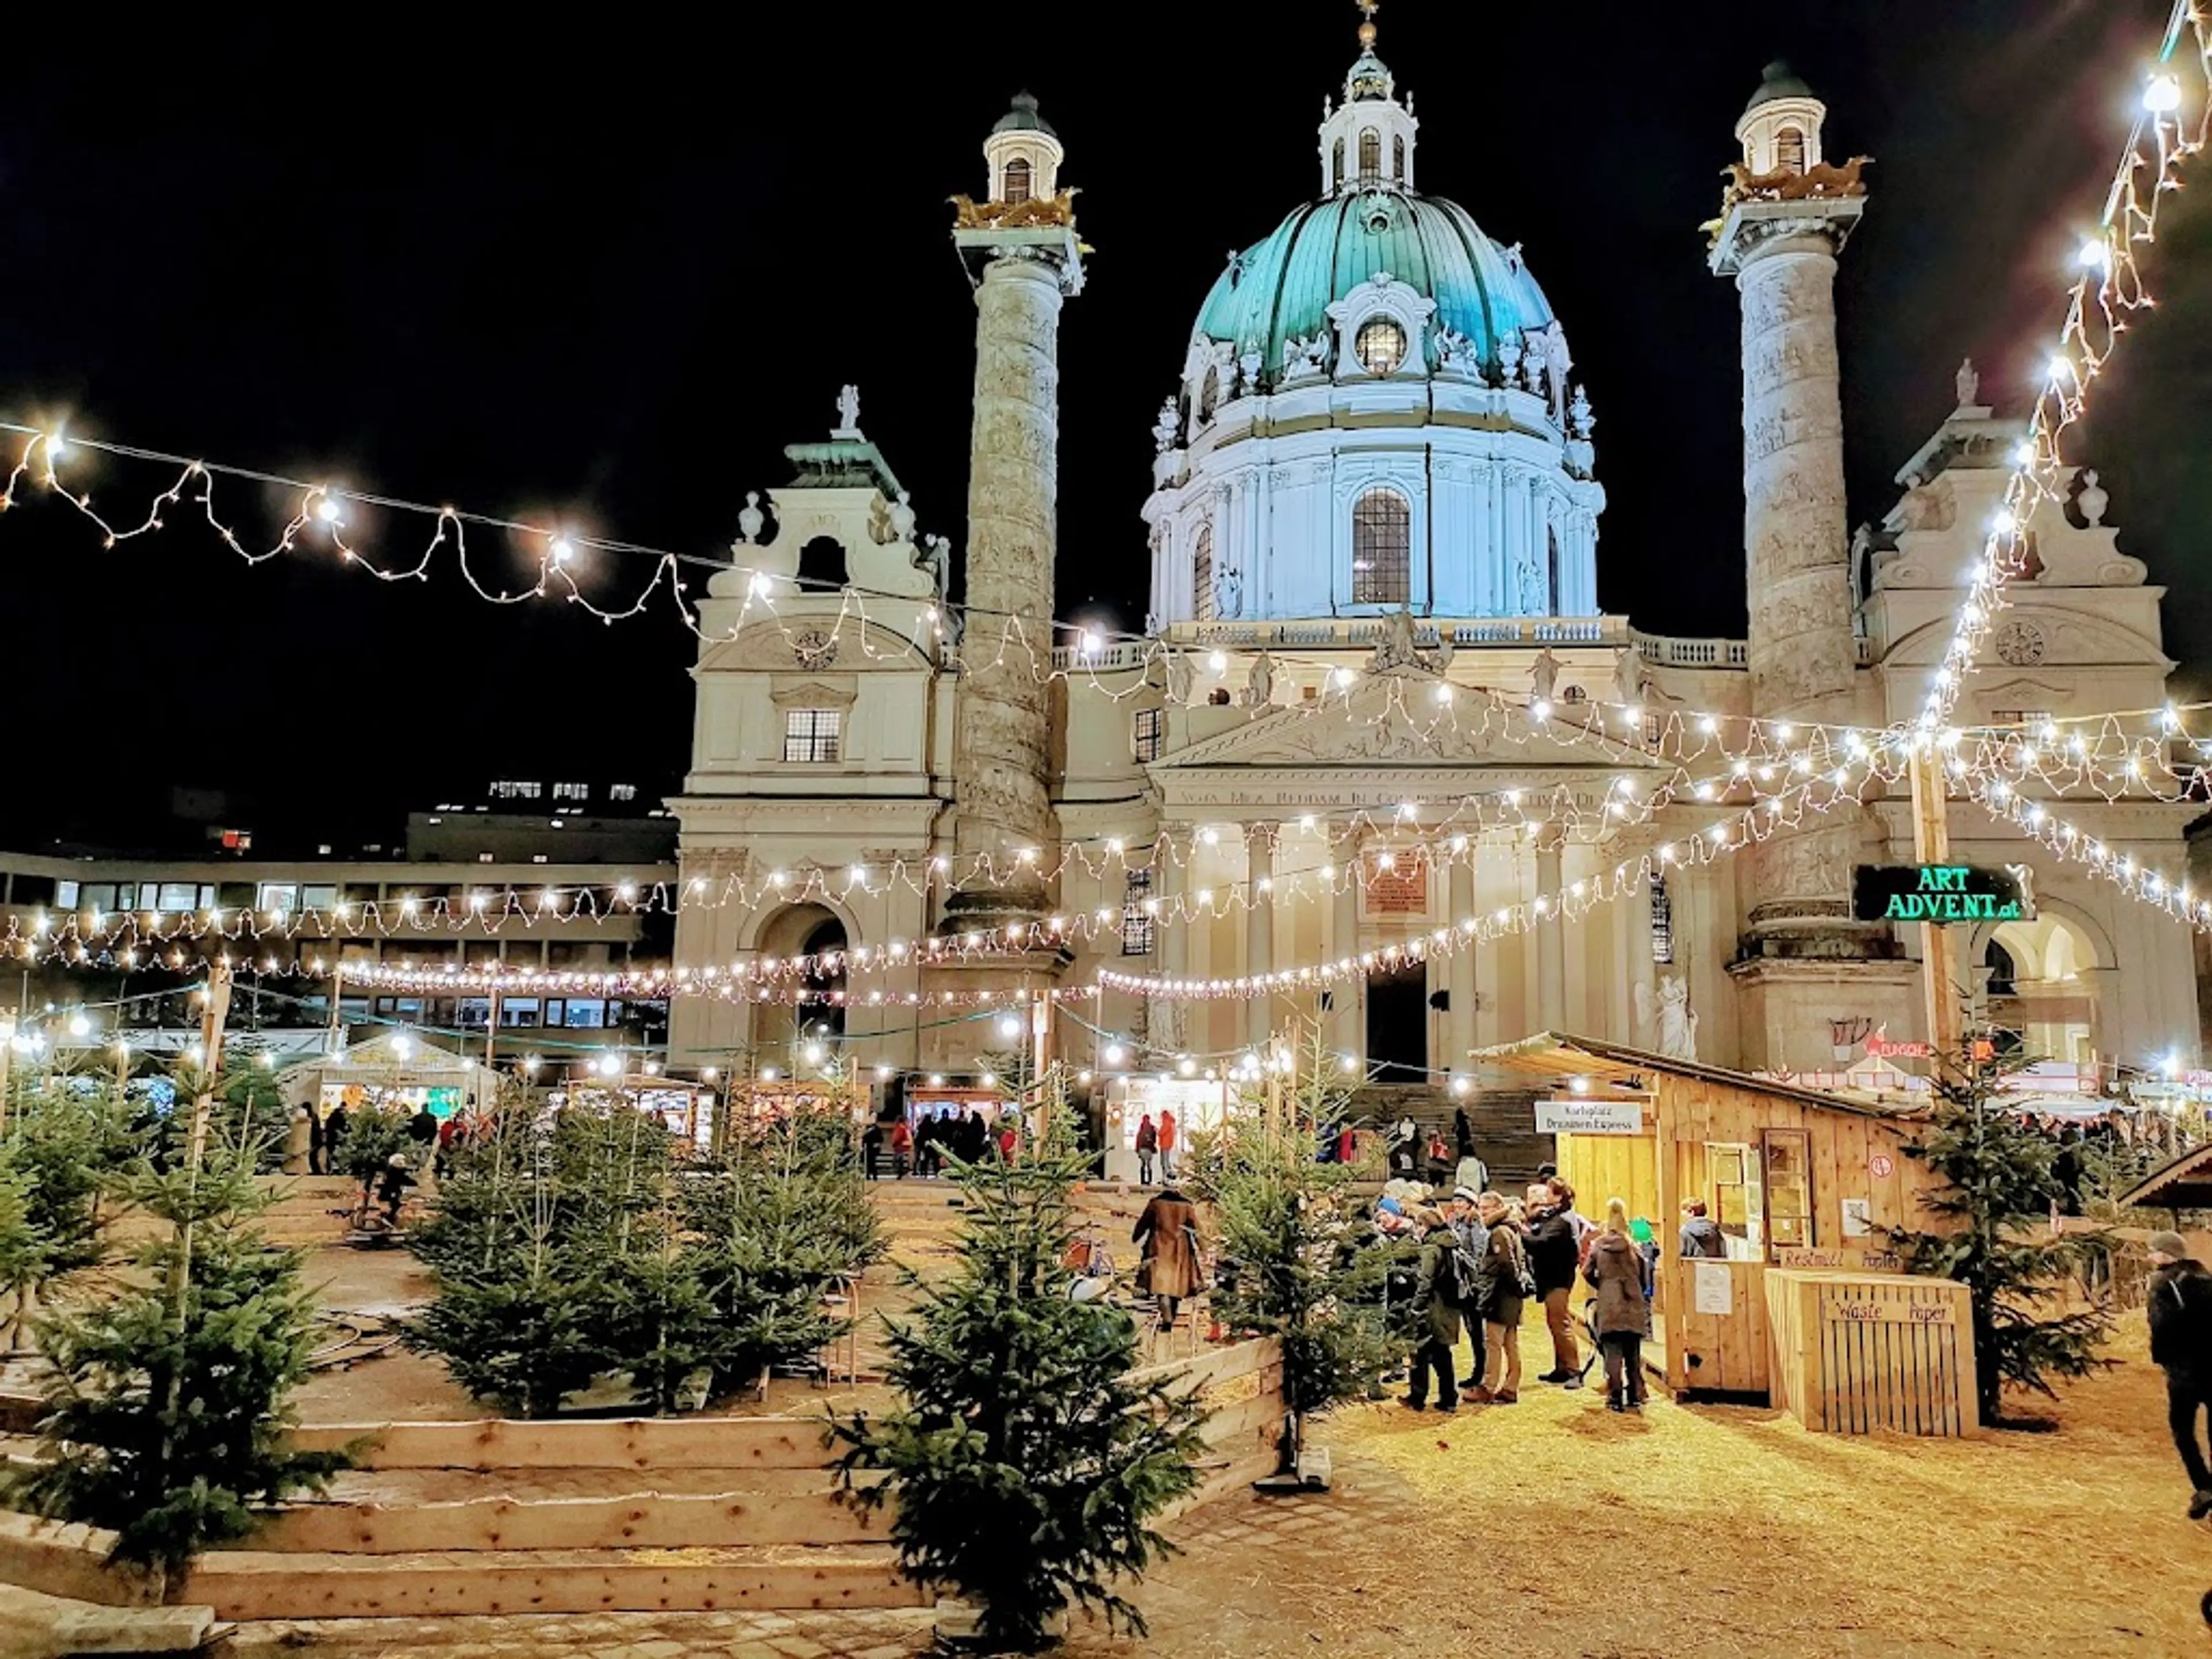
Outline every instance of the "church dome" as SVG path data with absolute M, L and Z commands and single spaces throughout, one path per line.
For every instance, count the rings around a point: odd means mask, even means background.
M 1487 374 L 1499 369 L 1498 342 L 1547 329 L 1556 319 L 1547 301 L 1516 247 L 1499 247 L 1457 204 L 1401 188 L 1352 191 L 1297 208 L 1268 237 L 1233 258 L 1206 295 L 1195 327 L 1198 336 L 1232 345 L 1234 357 L 1261 353 L 1263 375 L 1273 378 L 1283 370 L 1285 342 L 1328 334 L 1331 307 L 1378 276 L 1407 285 L 1436 307 L 1426 346 L 1428 368 L 1437 367 L 1444 331 L 1466 337 Z

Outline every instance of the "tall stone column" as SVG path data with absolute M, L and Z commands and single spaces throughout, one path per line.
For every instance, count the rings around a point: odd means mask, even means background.
M 1042 869 L 1053 865 L 1059 837 L 1048 787 L 1053 770 L 1049 664 L 1054 639 L 1058 419 L 1057 333 L 1064 295 L 1080 291 L 1083 269 L 1067 191 L 1051 197 L 1060 148 L 1025 94 L 987 142 L 994 200 L 963 204 L 953 239 L 974 280 L 977 314 L 966 561 L 966 611 L 955 724 L 953 835 L 956 860 L 964 876 L 971 860 L 988 856 L 997 878 L 971 882 L 947 907 L 954 926 L 964 928 L 1036 919 L 1048 903 Z M 1018 160 L 1028 166 L 1021 198 L 1008 200 L 1007 167 Z
M 1546 899 L 1547 914 L 1534 922 L 1537 1030 L 1556 1033 L 1561 1031 L 1565 1012 L 1565 986 L 1564 943 L 1558 908 L 1563 887 L 1562 855 L 1559 842 L 1540 843 L 1534 849 L 1534 896 Z
M 1246 834 L 1248 867 L 1246 901 L 1244 975 L 1261 976 L 1273 970 L 1273 896 L 1272 888 L 1274 854 L 1273 832 L 1269 825 L 1248 825 Z M 1272 994 L 1255 995 L 1247 1005 L 1246 1041 L 1258 1049 L 1269 1039 L 1274 1000 Z
M 1468 1053 L 1475 1045 L 1477 992 L 1476 946 L 1458 930 L 1461 922 L 1475 913 L 1474 847 L 1471 844 L 1465 857 L 1455 859 L 1449 867 L 1449 902 L 1444 923 L 1457 935 L 1456 947 L 1447 959 L 1446 986 L 1449 1000 L 1445 1020 L 1445 1068 L 1455 1073 L 1467 1067 Z
M 1356 846 L 1347 845 L 1333 899 L 1327 958 L 1331 963 L 1359 955 L 1359 900 L 1358 861 L 1364 855 Z M 1366 1039 L 1363 1017 L 1364 980 L 1356 969 L 1331 982 L 1331 1012 L 1327 1023 L 1328 1041 L 1339 1052 L 1364 1056 Z

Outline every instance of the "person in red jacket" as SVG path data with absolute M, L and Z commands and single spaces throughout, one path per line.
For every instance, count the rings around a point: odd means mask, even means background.
M 1176 1159 L 1179 1149 L 1176 1119 L 1171 1110 L 1163 1109 L 1157 1129 L 1162 1176 L 1164 1182 L 1172 1183 L 1175 1176 Z

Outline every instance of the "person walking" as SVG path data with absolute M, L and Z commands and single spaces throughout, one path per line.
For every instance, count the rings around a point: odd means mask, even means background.
M 1650 1289 L 1646 1258 L 1632 1235 L 1625 1200 L 1617 1197 L 1607 1200 L 1604 1225 L 1592 1246 L 1583 1276 L 1595 1291 L 1591 1323 L 1603 1353 L 1609 1410 L 1640 1410 L 1646 1401 L 1639 1348 L 1650 1328 Z
M 324 1131 L 325 1173 L 333 1176 L 344 1176 L 351 1173 L 344 1163 L 344 1145 L 349 1128 L 349 1117 L 342 1099 L 331 1108 L 325 1120 Z
M 1682 1205 L 1683 1219 L 1680 1229 L 1679 1254 L 1684 1260 L 1723 1259 L 1726 1255 L 1725 1240 L 1718 1226 L 1709 1218 L 1707 1204 L 1701 1199 L 1691 1199 Z
M 1527 1253 L 1536 1297 L 1542 1304 L 1553 1352 L 1553 1367 L 1538 1380 L 1572 1389 L 1581 1387 L 1581 1364 L 1569 1316 L 1569 1297 L 1580 1264 L 1577 1237 L 1569 1210 L 1553 1184 L 1536 1184 L 1528 1188 L 1528 1217 Z
M 1158 1144 L 1162 1181 L 1171 1185 L 1175 1178 L 1178 1148 L 1178 1128 L 1172 1109 L 1162 1109 L 1158 1126 Z
M 1158 1147 L 1158 1131 L 1151 1115 L 1147 1113 L 1141 1117 L 1135 1138 L 1134 1149 L 1139 1163 L 1140 1184 L 1148 1187 L 1153 1182 L 1153 1167 Z
M 1512 1222 L 1505 1199 L 1493 1191 L 1480 1196 L 1477 1214 L 1488 1232 L 1477 1276 L 1477 1304 L 1485 1329 L 1485 1380 L 1468 1397 L 1477 1403 L 1515 1404 L 1521 1378 L 1519 1329 L 1528 1279 L 1526 1253 L 1520 1233 Z
M 1448 1413 L 1457 1409 L 1455 1351 L 1461 1328 L 1455 1257 L 1458 1241 L 1442 1212 L 1429 1205 L 1416 1209 L 1415 1218 L 1422 1231 L 1416 1283 L 1415 1308 L 1422 1321 L 1420 1340 L 1413 1352 L 1408 1392 L 1401 1403 L 1418 1412 L 1427 1405 L 1431 1374 L 1436 1381 L 1436 1410 Z
M 902 1181 L 908 1175 L 912 1158 L 914 1139 L 911 1127 L 902 1115 L 890 1126 L 889 1140 L 895 1176 Z
M 1133 1230 L 1132 1241 L 1141 1245 L 1140 1289 L 1149 1291 L 1159 1310 L 1158 1323 L 1164 1328 L 1172 1328 L 1182 1301 L 1194 1294 L 1200 1285 L 1200 1253 L 1194 1206 L 1170 1183 L 1151 1199 Z
M 2197 1420 L 2200 1411 L 2212 1407 L 2212 1273 L 2190 1255 L 2187 1242 L 2177 1232 L 2164 1231 L 2151 1234 L 2147 1250 L 2154 1269 L 2148 1282 L 2147 1301 L 2151 1358 L 2166 1372 L 2171 1433 L 2193 1488 L 2187 1512 L 2191 1520 L 2212 1515 L 2212 1474 L 2199 1442 Z

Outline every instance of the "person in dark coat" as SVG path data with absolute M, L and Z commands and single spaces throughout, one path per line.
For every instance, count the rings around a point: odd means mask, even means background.
M 1480 1189 L 1463 1185 L 1455 1190 L 1445 1215 L 1461 1249 L 1480 1265 L 1488 1245 L 1488 1231 L 1480 1216 Z M 1462 1391 L 1479 1388 L 1484 1380 L 1486 1342 L 1479 1306 L 1462 1310 L 1473 1356 L 1469 1374 L 1459 1381 Z
M 1142 1246 L 1142 1261 L 1149 1289 L 1159 1307 L 1161 1326 L 1173 1327 L 1181 1301 L 1195 1293 L 1201 1283 L 1195 1209 L 1188 1199 L 1170 1184 L 1152 1198 L 1133 1229 L 1132 1240 Z
M 349 1174 L 343 1162 L 344 1145 L 349 1126 L 349 1118 L 344 1104 L 341 1102 L 332 1106 L 325 1121 L 324 1133 L 325 1172 L 331 1175 L 341 1176 Z
M 1523 1239 L 1502 1195 L 1485 1191 L 1479 1198 L 1477 1216 L 1486 1230 L 1486 1248 L 1478 1265 L 1476 1301 L 1485 1328 L 1485 1381 L 1468 1396 L 1480 1403 L 1515 1404 L 1521 1376 L 1519 1330 L 1523 1306 L 1527 1262 Z
M 1567 1305 L 1580 1263 L 1578 1241 L 1569 1209 L 1547 1184 L 1529 1188 L 1527 1254 L 1537 1297 L 1543 1304 L 1554 1356 L 1553 1366 L 1538 1380 L 1573 1389 L 1581 1387 L 1581 1366 Z
M 2192 1520 L 2212 1515 L 2212 1474 L 2199 1443 L 2197 1420 L 2200 1411 L 2212 1407 L 2212 1273 L 2191 1256 L 2186 1241 L 2177 1232 L 2161 1231 L 2152 1234 L 2147 1249 L 2154 1269 L 2148 1280 L 2147 1301 L 2151 1358 L 2164 1370 L 2167 1382 L 2170 1430 L 2193 1489 L 2187 1512 Z
M 1421 1229 L 1421 1244 L 1416 1282 L 1415 1305 L 1423 1320 L 1421 1340 L 1413 1356 L 1409 1390 L 1401 1403 L 1416 1411 L 1428 1404 L 1429 1378 L 1433 1372 L 1437 1390 L 1436 1410 L 1449 1413 L 1457 1408 L 1454 1351 L 1461 1332 L 1461 1313 L 1455 1300 L 1455 1272 L 1453 1259 L 1458 1240 L 1441 1212 L 1425 1205 L 1415 1211 L 1415 1220 Z
M 1453 1121 L 1454 1135 L 1455 1161 L 1466 1159 L 1476 1156 L 1471 1120 L 1464 1107 L 1455 1109 Z
M 1146 1112 L 1141 1118 L 1134 1139 L 1134 1150 L 1139 1166 L 1140 1184 L 1149 1186 L 1152 1184 L 1154 1163 L 1158 1147 L 1158 1129 L 1151 1115 Z
M 1683 1218 L 1679 1236 L 1679 1255 L 1685 1260 L 1726 1258 L 1725 1240 L 1717 1224 L 1710 1218 L 1705 1200 L 1693 1198 L 1682 1205 Z
M 1639 1346 L 1650 1330 L 1650 1290 L 1646 1257 L 1632 1237 L 1624 1200 L 1609 1199 L 1604 1226 L 1592 1246 L 1583 1276 L 1596 1292 L 1592 1306 L 1592 1326 L 1603 1352 L 1609 1410 L 1640 1410 L 1646 1401 Z

